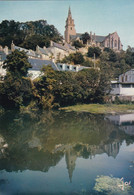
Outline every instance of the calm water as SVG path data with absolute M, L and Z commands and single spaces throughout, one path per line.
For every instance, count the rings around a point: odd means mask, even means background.
M 110 115 L 106 116 L 100 115 L 91 115 L 88 113 L 69 113 L 54 111 L 56 112 L 34 113 L 27 113 L 23 114 L 12 112 L 8 112 L 0 117 L 0 195 L 17 194 L 99 194 L 94 188 L 96 181 L 96 177 L 100 175 L 118 178 L 123 178 L 127 182 L 131 181 L 131 187 L 134 188 L 134 114 L 124 115 Z M 121 194 L 125 193 L 123 190 Z

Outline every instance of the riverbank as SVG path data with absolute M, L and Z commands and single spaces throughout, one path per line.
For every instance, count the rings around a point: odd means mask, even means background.
M 97 114 L 101 114 L 116 113 L 127 113 L 134 112 L 134 104 L 119 104 L 121 105 L 113 104 L 102 104 L 104 105 L 100 104 L 81 104 L 83 105 L 79 105 L 64 107 L 60 108 L 60 110 L 64 110 L 69 112 L 70 111 L 83 112 L 87 112 Z

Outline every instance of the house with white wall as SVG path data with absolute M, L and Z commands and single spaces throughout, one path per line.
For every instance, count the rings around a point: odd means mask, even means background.
M 112 89 L 111 92 L 112 95 L 116 95 L 122 97 L 120 96 L 125 97 L 130 97 L 130 99 L 134 101 L 134 69 L 132 69 L 120 75 L 118 81 L 112 81 L 111 84 Z

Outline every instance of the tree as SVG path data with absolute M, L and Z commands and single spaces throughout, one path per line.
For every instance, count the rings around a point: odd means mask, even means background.
M 21 52 L 17 50 L 15 50 L 15 51 L 11 53 L 11 54 L 7 56 L 7 58 L 4 62 L 3 68 L 7 70 L 7 72 L 16 77 L 20 77 L 25 76 L 27 75 L 28 69 L 32 67 L 30 63 L 28 62 L 28 58 L 25 53 L 26 52 L 21 51 L 23 52 Z
M 88 50 L 87 56 L 90 57 L 94 57 L 94 53 L 95 55 L 95 57 L 98 58 L 101 54 L 101 49 L 98 47 L 89 47 Z
M 72 45 L 75 46 L 76 50 L 77 49 L 84 47 L 84 46 L 80 41 L 76 40 L 77 41 L 74 41 Z
M 30 79 L 26 78 L 21 78 L 10 75 L 12 74 L 7 74 L 7 76 L 0 90 L 1 100 L 1 104 L 4 108 L 11 109 L 19 109 L 21 105 L 22 106 L 25 106 L 29 104 L 33 97 L 33 85 Z
M 89 33 L 85 32 L 86 33 L 82 34 L 81 38 L 83 42 L 83 44 L 87 44 L 87 41 L 90 40 L 90 36 Z
M 48 47 L 50 43 L 50 40 L 57 41 L 55 42 L 62 41 L 63 38 L 62 37 L 58 31 L 54 26 L 55 25 L 49 25 L 46 20 L 33 21 L 20 23 L 21 22 L 15 22 L 14 20 L 8 21 L 9 20 L 5 20 L 0 23 L 0 45 L 5 46 L 6 44 L 9 48 L 11 45 L 11 41 L 13 40 L 16 45 L 21 47 L 25 47 L 29 49 L 35 49 L 35 45 L 44 46 Z M 44 41 L 44 45 L 43 43 Z
M 80 52 L 76 52 L 73 56 L 73 60 L 74 64 L 82 64 L 84 62 L 84 58 L 82 54 Z
M 14 52 L 7 56 L 7 58 L 4 63 L 3 68 L 5 68 L 7 71 L 6 77 L 5 77 L 3 85 L 1 89 L 0 90 L 2 106 L 9 109 L 10 108 L 15 108 L 19 109 L 21 105 L 22 106 L 29 104 L 33 97 L 33 90 L 34 88 L 32 83 L 30 79 L 26 78 L 28 70 L 31 66 L 27 59 L 27 57 L 25 53 L 24 52 L 20 52 L 17 50 L 14 51 Z

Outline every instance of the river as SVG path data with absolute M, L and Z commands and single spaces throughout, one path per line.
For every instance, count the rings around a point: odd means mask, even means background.
M 110 115 L 95 115 L 84 112 L 83 113 L 59 111 L 43 112 L 44 113 L 34 112 L 21 113 L 13 111 L 9 111 L 0 116 L 0 194 L 4 195 L 13 194 L 85 194 L 133 194 L 134 184 L 134 114 Z M 120 181 L 124 187 L 117 185 L 115 191 L 110 190 L 106 191 L 106 186 L 109 179 L 112 183 L 114 179 Z M 100 182 L 100 187 L 98 188 L 97 178 L 101 178 Z

